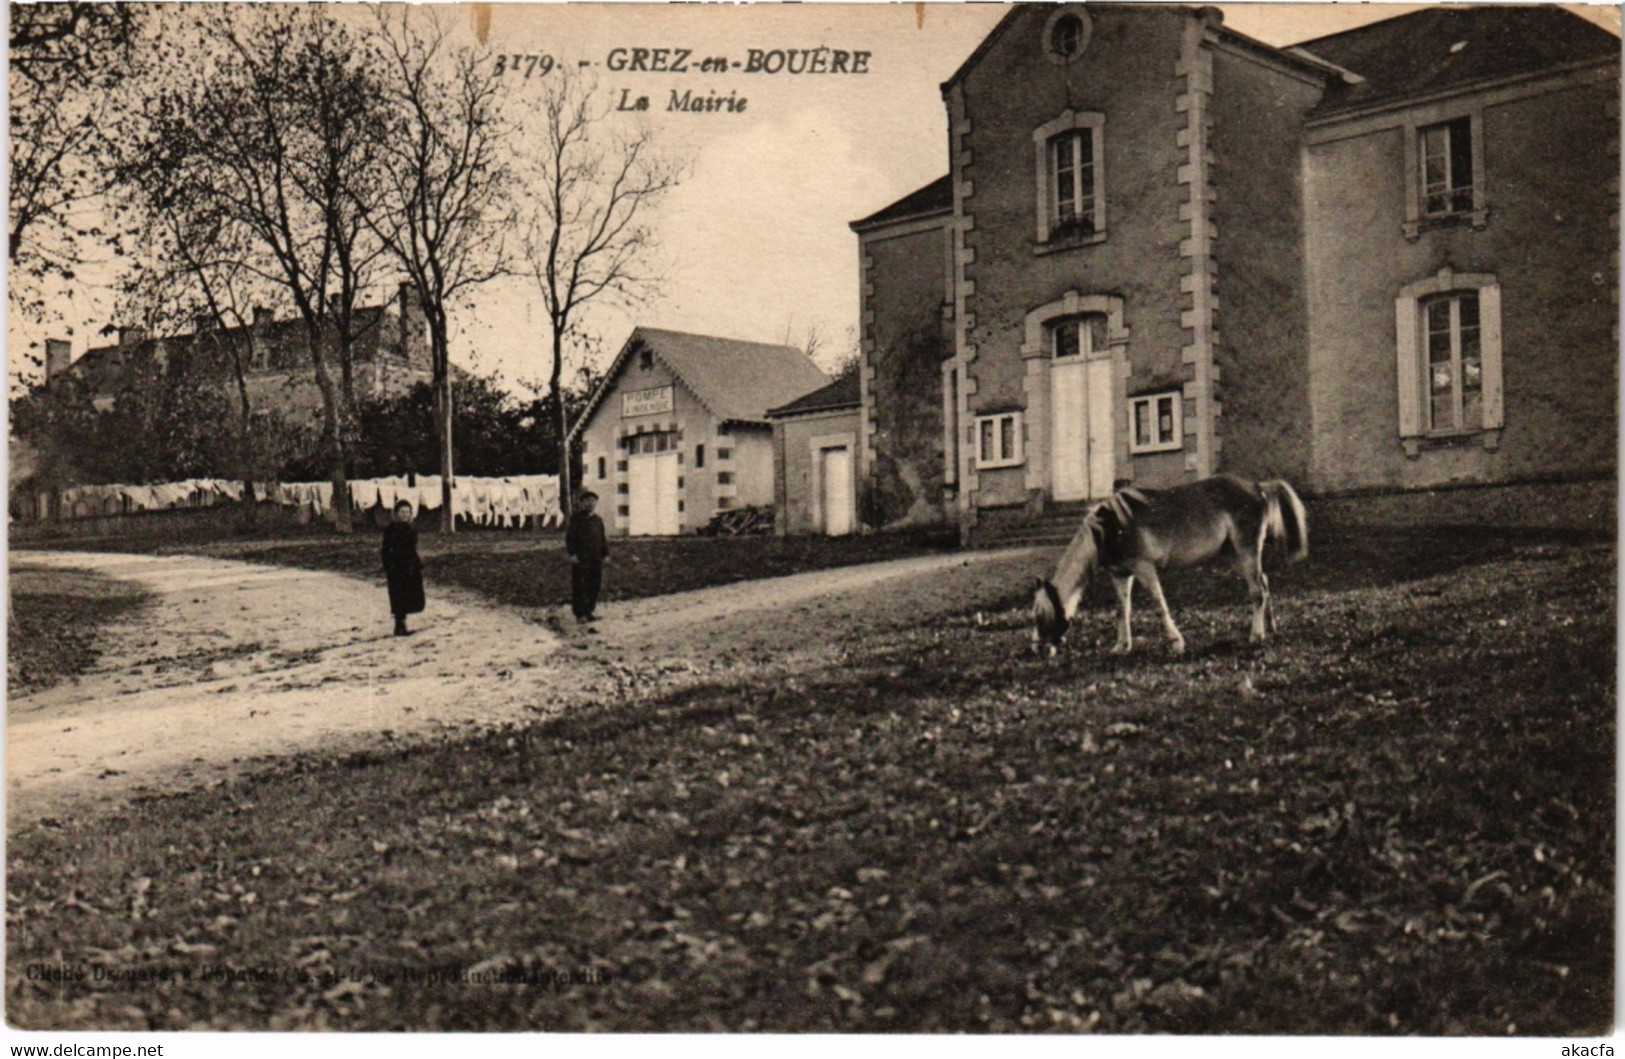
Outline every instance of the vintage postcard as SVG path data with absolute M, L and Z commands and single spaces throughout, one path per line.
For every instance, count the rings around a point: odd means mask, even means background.
M 766 1034 L 1095 1034 L 1119 1052 L 1237 1034 L 1284 1053 L 1302 1036 L 1423 1038 L 1430 1050 L 1524 1037 L 1532 1054 L 1611 1055 L 1615 1007 L 1620 21 L 1617 7 L 1327 4 L 137 5 L 40 3 L 11 6 L 5 1014 L 14 1045 L 154 1056 L 190 1031 L 321 1031 L 299 1047 L 353 1048 L 338 1032 L 449 1034 L 720 1033 L 724 1049 Z

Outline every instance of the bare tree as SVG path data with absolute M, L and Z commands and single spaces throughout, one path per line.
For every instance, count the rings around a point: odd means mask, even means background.
M 252 525 L 258 514 L 254 482 L 273 473 L 270 442 L 256 430 L 257 406 L 248 382 L 253 360 L 252 307 L 261 305 L 273 287 L 254 275 L 252 240 L 206 201 L 190 213 L 181 207 L 190 198 L 157 181 L 145 188 L 143 242 L 148 249 L 148 262 L 138 266 L 126 280 L 125 301 L 134 308 L 122 315 L 144 314 L 150 333 L 191 331 L 187 364 L 195 386 L 229 386 L 235 397 L 235 467 L 244 488 L 243 524 Z
M 432 358 L 438 436 L 441 442 L 442 530 L 449 533 L 456 527 L 450 498 L 453 476 L 451 376 L 449 361 L 450 316 L 453 306 L 472 289 L 510 271 L 505 235 L 511 224 L 509 158 L 513 149 L 504 117 L 502 88 L 491 64 L 472 49 L 452 46 L 448 28 L 431 10 L 403 5 L 379 6 L 376 11 L 377 78 L 390 119 L 379 135 L 386 178 L 378 208 L 368 214 L 370 223 L 410 282 L 425 316 Z
M 356 263 L 368 256 L 356 240 L 367 227 L 358 217 L 367 207 L 355 191 L 367 183 L 379 119 L 377 93 L 357 55 L 356 41 L 325 13 L 316 8 L 220 6 L 199 15 L 207 61 L 188 63 L 199 72 L 186 82 L 174 77 L 150 102 L 146 130 L 133 164 L 150 173 L 162 172 L 185 197 L 181 213 L 206 214 L 247 237 L 254 249 L 241 266 L 282 289 L 304 326 L 307 351 L 322 403 L 324 445 L 330 461 L 336 527 L 343 533 L 351 530 L 346 473 L 345 397 L 332 372 L 330 344 L 336 336 L 341 366 L 353 337 L 338 329 L 360 290 Z
M 548 390 L 561 443 L 569 430 L 562 390 L 564 350 L 580 325 L 581 310 L 594 302 L 631 301 L 645 293 L 655 278 L 645 270 L 654 241 L 649 215 L 662 196 L 681 181 L 682 167 L 656 153 L 649 129 L 616 121 L 610 101 L 599 96 L 591 79 L 563 67 L 543 80 L 526 132 L 531 171 L 527 176 L 532 208 L 525 224 L 524 254 L 549 316 L 552 358 Z M 560 499 L 567 514 L 573 505 L 571 452 L 560 444 Z
M 119 250 L 116 232 L 106 231 L 98 200 L 106 188 L 102 128 L 119 86 L 138 62 L 133 43 L 147 15 L 141 5 L 76 3 L 10 4 L 9 45 L 9 159 L 8 294 L 14 329 L 23 320 L 38 327 L 54 317 L 62 293 L 74 290 L 95 246 L 109 256 Z
M 10 11 L 9 117 L 10 213 L 7 254 L 14 269 L 32 249 L 41 268 L 70 269 L 72 237 L 92 234 L 75 228 L 74 209 L 103 190 L 101 175 L 90 156 L 97 145 L 98 114 L 105 112 L 105 93 L 128 73 L 132 39 L 138 25 L 139 10 L 129 5 L 77 3 L 13 5 Z M 41 228 L 56 228 L 53 234 L 37 235 Z

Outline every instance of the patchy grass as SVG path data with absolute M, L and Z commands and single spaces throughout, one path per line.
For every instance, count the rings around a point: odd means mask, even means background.
M 1193 651 L 1170 660 L 1142 607 L 1148 638 L 1128 660 L 1106 656 L 1110 618 L 1093 610 L 1068 652 L 1048 663 L 1020 657 L 1025 615 L 1013 604 L 858 639 L 831 631 L 828 664 L 791 676 L 742 664 L 642 698 L 590 703 L 559 720 L 448 744 L 330 760 L 294 759 L 237 786 L 144 802 L 113 818 L 48 820 L 11 835 L 7 966 L 10 1019 L 23 1027 L 656 1030 L 831 1030 L 1598 1035 L 1612 1023 L 1615 709 L 1614 552 L 1610 545 L 1418 532 L 1320 542 L 1310 563 L 1277 577 L 1281 640 L 1248 648 L 1235 579 L 1186 577 L 1168 591 Z M 30 965 L 83 969 L 85 981 L 29 980 Z M 591 973 L 594 984 L 546 979 L 554 971 Z M 529 975 L 530 985 L 477 981 Z
M 13 696 L 31 694 L 59 684 L 89 670 L 99 655 L 97 640 L 102 626 L 127 617 L 151 600 L 141 588 L 87 571 L 59 570 L 13 564 L 9 572 L 10 601 L 7 641 L 7 692 Z
M 957 548 L 955 532 L 934 530 L 837 538 L 801 537 L 681 538 L 613 540 L 601 598 L 610 601 L 650 597 L 749 580 L 925 554 Z M 570 569 L 560 534 L 477 531 L 447 537 L 423 532 L 419 548 L 428 581 L 468 588 L 502 604 L 525 607 L 569 605 Z M 340 573 L 371 580 L 381 574 L 378 531 L 362 529 L 347 539 L 328 532 L 306 536 L 214 542 L 200 547 L 182 541 L 159 545 L 138 541 L 63 542 L 61 546 L 163 553 L 178 552 Z

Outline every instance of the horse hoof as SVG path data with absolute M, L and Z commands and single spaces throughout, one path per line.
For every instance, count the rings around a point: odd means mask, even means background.
M 1175 656 L 1182 656 L 1185 652 L 1186 648 L 1186 644 L 1182 641 L 1176 641 L 1170 644 L 1170 651 Z

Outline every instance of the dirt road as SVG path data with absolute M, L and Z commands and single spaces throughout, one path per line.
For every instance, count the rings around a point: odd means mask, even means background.
M 850 637 L 995 600 L 1046 563 L 1039 552 L 1017 551 L 934 556 L 824 571 L 610 605 L 590 632 L 547 612 L 523 612 L 487 605 L 470 596 L 431 585 L 429 609 L 415 620 L 413 637 L 394 638 L 381 587 L 337 575 L 203 558 L 31 552 L 13 554 L 13 566 L 85 569 L 141 583 L 157 600 L 132 620 L 111 627 L 96 667 L 76 681 L 7 703 L 7 789 L 11 820 L 62 811 L 83 800 L 104 801 L 143 792 L 192 788 L 226 778 L 258 758 L 424 737 L 449 730 L 545 717 L 580 701 L 629 698 L 668 686 L 751 671 L 763 679 L 830 662 Z

